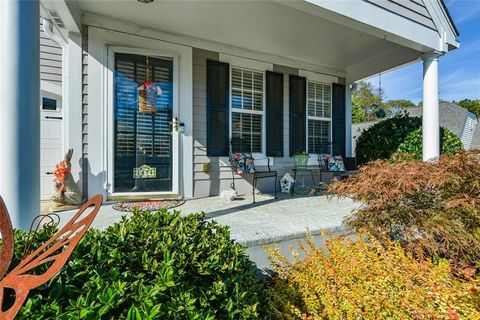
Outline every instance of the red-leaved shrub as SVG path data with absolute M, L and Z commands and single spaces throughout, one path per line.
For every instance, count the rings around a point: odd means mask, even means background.
M 350 197 L 362 203 L 362 207 L 353 213 L 344 223 L 349 230 L 364 229 L 378 238 L 386 236 L 400 243 L 405 249 L 418 255 L 447 258 L 456 266 L 465 271 L 480 268 L 480 150 L 452 156 L 443 156 L 433 162 L 424 162 L 417 160 L 405 160 L 397 162 L 375 161 L 361 167 L 357 175 L 346 180 L 333 183 L 329 188 L 330 192 L 342 197 Z

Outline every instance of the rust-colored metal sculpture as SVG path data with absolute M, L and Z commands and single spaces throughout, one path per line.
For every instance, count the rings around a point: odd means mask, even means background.
M 99 211 L 102 201 L 102 195 L 97 195 L 84 204 L 66 225 L 41 246 L 23 259 L 15 268 L 5 275 L 13 258 L 14 246 L 13 230 L 7 209 L 1 197 L 0 198 L 0 231 L 2 238 L 2 249 L 0 253 L 0 278 L 4 277 L 0 282 L 0 319 L 5 320 L 14 319 L 14 318 L 27 298 L 29 291 L 45 283 L 55 276 L 65 264 L 76 246 L 88 229 Z M 7 310 L 3 311 L 4 295 L 6 287 L 15 290 L 15 301 Z M 37 275 L 28 273 L 34 269 L 50 262 L 50 265 L 44 273 Z M 94 205 L 94 209 L 84 217 L 81 217 L 84 212 Z

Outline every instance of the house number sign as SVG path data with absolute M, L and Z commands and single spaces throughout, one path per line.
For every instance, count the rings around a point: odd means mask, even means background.
M 143 179 L 149 179 L 156 178 L 157 176 L 156 168 L 155 167 L 151 167 L 147 165 L 143 165 L 141 166 L 133 169 L 133 178 L 136 179 L 142 178 Z

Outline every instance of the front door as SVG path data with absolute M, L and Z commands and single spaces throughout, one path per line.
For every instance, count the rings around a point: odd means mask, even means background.
M 173 114 L 173 60 L 169 59 L 132 54 L 115 53 L 114 93 L 114 170 L 113 189 L 114 193 L 173 192 L 173 130 L 172 126 Z

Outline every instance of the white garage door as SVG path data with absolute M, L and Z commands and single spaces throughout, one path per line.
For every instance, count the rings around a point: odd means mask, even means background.
M 53 173 L 56 164 L 62 160 L 64 156 L 63 151 L 63 118 L 61 106 L 59 101 L 51 98 L 43 97 L 42 99 L 41 122 L 41 159 L 40 163 L 41 167 L 41 200 L 49 200 L 55 191 L 53 184 L 54 177 Z

